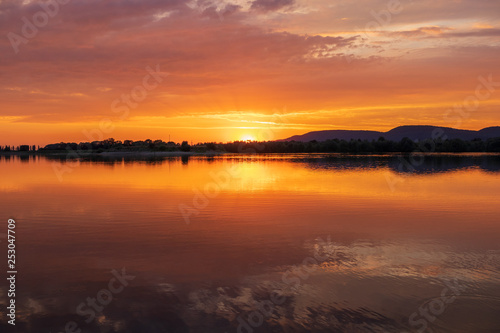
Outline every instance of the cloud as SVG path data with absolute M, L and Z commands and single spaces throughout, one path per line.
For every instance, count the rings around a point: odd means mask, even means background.
M 0 117 L 20 117 L 17 123 L 73 123 L 96 121 L 110 115 L 112 102 L 142 82 L 146 66 L 158 66 L 171 75 L 131 112 L 132 116 L 152 117 L 159 116 L 172 117 L 179 114 L 269 113 L 286 105 L 291 112 L 329 112 L 322 122 L 346 124 L 347 120 L 368 126 L 366 119 L 376 119 L 381 125 L 385 113 L 379 107 L 411 102 L 418 108 L 424 104 L 442 105 L 462 100 L 475 88 L 477 76 L 492 73 L 497 80 L 500 23 L 494 14 L 500 9 L 500 2 L 466 0 L 451 4 L 440 0 L 405 3 L 402 12 L 393 16 L 380 30 L 364 33 L 366 23 L 376 20 L 371 12 L 379 13 L 387 8 L 387 1 L 334 2 L 323 0 L 195 0 L 187 2 L 183 0 L 108 0 L 73 0 L 59 8 L 59 12 L 15 53 L 6 35 L 10 32 L 22 35 L 23 17 L 29 20 L 41 9 L 39 2 L 0 1 L 0 66 L 0 98 L 2 102 Z M 395 108 L 389 119 L 414 120 L 414 112 Z M 306 116 L 306 120 L 294 119 L 295 124 L 321 126 Z M 367 111 L 342 113 L 335 110 L 350 108 L 375 111 L 380 117 Z
M 122 15 L 116 16 L 107 3 L 88 4 L 76 1 L 61 9 L 60 16 L 42 30 L 15 55 L 6 38 L 0 41 L 3 57 L 0 61 L 0 68 L 9 80 L 0 80 L 0 95 L 3 101 L 2 115 L 24 115 L 26 121 L 55 122 L 82 121 L 89 118 L 98 119 L 109 113 L 112 102 L 141 82 L 147 66 L 158 66 L 171 74 L 157 90 L 151 92 L 134 114 L 172 114 L 176 110 L 190 111 L 204 104 L 203 109 L 212 108 L 214 96 L 220 97 L 226 94 L 240 94 L 246 90 L 249 96 L 241 96 L 247 101 L 272 81 L 280 82 L 299 72 L 313 73 L 324 70 L 317 67 L 320 61 L 329 61 L 334 68 L 343 61 L 341 49 L 353 44 L 356 37 L 313 36 L 268 30 L 256 24 L 247 24 L 239 6 L 234 4 L 198 3 L 191 8 L 176 2 L 146 1 L 141 8 L 138 2 L 125 2 L 118 11 Z M 26 16 L 28 8 L 20 6 L 16 10 Z M 223 110 L 232 107 L 223 101 L 219 105 Z M 157 20 L 157 13 L 171 12 Z M 262 96 L 263 101 L 270 101 L 271 97 Z M 24 87 L 19 92 L 11 87 Z M 27 103 L 18 104 L 24 98 Z M 115 7 L 122 3 L 114 1 Z M 37 95 L 28 93 L 37 90 Z
M 391 37 L 408 38 L 413 38 L 417 39 L 422 38 L 440 38 L 444 39 L 455 38 L 483 37 L 500 37 L 500 29 L 496 28 L 489 28 L 466 30 L 458 31 L 454 29 L 446 27 L 429 26 L 427 27 L 422 27 L 417 29 L 404 31 L 384 32 L 379 34 Z
M 285 7 L 293 5 L 295 1 L 293 0 L 254 0 L 251 5 L 251 9 L 259 11 L 267 12 L 268 11 L 274 11 L 279 10 Z
M 453 30 L 450 28 L 435 26 L 427 26 L 425 27 L 421 27 L 417 29 L 409 30 L 405 31 L 385 32 L 385 35 L 392 37 L 411 38 L 417 38 L 429 36 L 438 36 L 444 34 L 446 31 Z
M 230 15 L 236 13 L 241 10 L 242 7 L 238 5 L 231 4 L 227 4 L 221 8 L 219 8 L 215 5 L 211 3 L 210 3 L 208 7 L 207 7 L 203 10 L 202 15 L 213 19 L 217 19 L 221 20 L 221 21 L 225 19 Z
M 445 37 L 500 37 L 500 29 L 498 28 L 487 28 L 483 29 L 477 29 L 469 31 L 456 32 L 450 33 L 445 34 Z

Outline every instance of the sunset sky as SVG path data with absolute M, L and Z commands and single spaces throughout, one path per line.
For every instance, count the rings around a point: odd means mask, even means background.
M 387 130 L 400 125 L 428 124 L 470 129 L 500 125 L 500 0 L 356 0 L 244 0 L 183 1 L 179 0 L 62 0 L 55 6 L 56 1 L 0 0 L 0 145 L 41 144 L 64 141 L 90 141 L 110 137 L 120 140 L 158 139 L 178 141 L 225 141 L 243 139 L 272 140 L 321 129 L 362 129 Z

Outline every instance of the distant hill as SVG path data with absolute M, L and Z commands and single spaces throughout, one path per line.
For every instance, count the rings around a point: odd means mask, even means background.
M 384 137 L 386 140 L 399 141 L 405 137 L 418 141 L 432 138 L 434 129 L 441 130 L 437 133 L 443 133 L 441 137 L 451 139 L 473 140 L 477 138 L 485 140 L 491 138 L 500 137 L 500 126 L 484 128 L 478 131 L 457 129 L 445 127 L 431 126 L 422 125 L 412 126 L 399 126 L 387 132 L 355 130 L 334 130 L 314 131 L 301 135 L 297 135 L 278 141 L 295 141 L 308 142 L 313 140 L 320 141 L 324 141 L 333 139 L 346 140 L 356 139 L 367 140 L 376 140 L 380 137 Z

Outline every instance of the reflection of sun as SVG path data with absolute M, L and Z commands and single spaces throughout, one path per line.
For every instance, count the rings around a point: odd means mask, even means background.
M 255 137 L 251 135 L 244 135 L 241 140 L 244 141 L 255 141 Z

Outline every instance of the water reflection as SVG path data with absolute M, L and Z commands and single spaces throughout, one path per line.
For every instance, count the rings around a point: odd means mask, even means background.
M 422 154 L 415 154 L 411 155 L 397 155 L 365 156 L 361 155 L 355 156 L 324 156 L 297 158 L 292 160 L 303 163 L 314 169 L 334 169 L 341 170 L 348 169 L 375 168 L 386 167 L 395 172 L 407 174 L 420 174 L 456 171 L 462 169 L 477 168 L 486 171 L 496 172 L 500 171 L 500 155 L 494 154 L 489 155 L 477 154 L 430 154 L 426 155 Z
M 187 155 L 175 156 L 157 153 L 153 155 L 148 154 L 140 155 L 128 154 L 124 155 L 116 154 L 85 156 L 77 159 L 84 163 L 93 162 L 112 163 L 131 163 L 143 161 L 151 163 L 172 163 L 181 160 L 183 164 L 188 164 L 190 159 L 199 159 L 210 162 L 221 160 L 233 160 L 249 162 L 276 160 L 282 160 L 304 164 L 314 169 L 334 169 L 338 170 L 375 168 L 386 167 L 397 173 L 413 174 L 455 171 L 460 169 L 477 168 L 487 171 L 496 172 L 500 171 L 500 154 L 483 154 L 477 153 L 463 154 L 422 154 L 400 155 L 396 154 L 388 155 L 353 155 L 331 154 L 271 154 L 249 155 L 232 155 L 232 154 L 213 156 Z M 72 161 L 73 157 L 64 155 L 47 155 L 42 158 L 63 162 Z M 35 157 L 32 156 L 13 156 L 13 158 L 19 158 L 24 161 Z M 4 158 L 11 158 L 7 154 Z
M 83 332 L 416 332 L 497 332 L 500 326 L 497 316 L 500 306 L 500 233 L 498 199 L 500 192 L 498 155 L 442 156 L 426 157 L 414 173 L 399 172 L 399 156 L 347 156 L 315 154 L 311 155 L 193 156 L 113 157 L 72 160 L 32 156 L 27 159 L 3 156 L 0 161 L 0 205 L 4 220 L 14 217 L 18 223 L 19 277 L 17 330 L 24 332 L 60 332 L 68 322 L 74 321 Z M 113 271 L 123 269 L 136 277 L 102 309 L 89 324 L 77 312 L 78 306 L 108 287 Z M 0 286 L 0 328 L 7 330 L 5 311 L 7 288 Z M 196 199 L 200 205 L 190 224 L 186 224 L 179 209 L 180 204 L 195 208 Z M 402 181 L 392 188 L 388 183 L 388 175 Z M 56 175 L 56 169 L 69 167 L 60 180 Z M 218 184 L 218 191 L 206 192 L 207 184 Z

